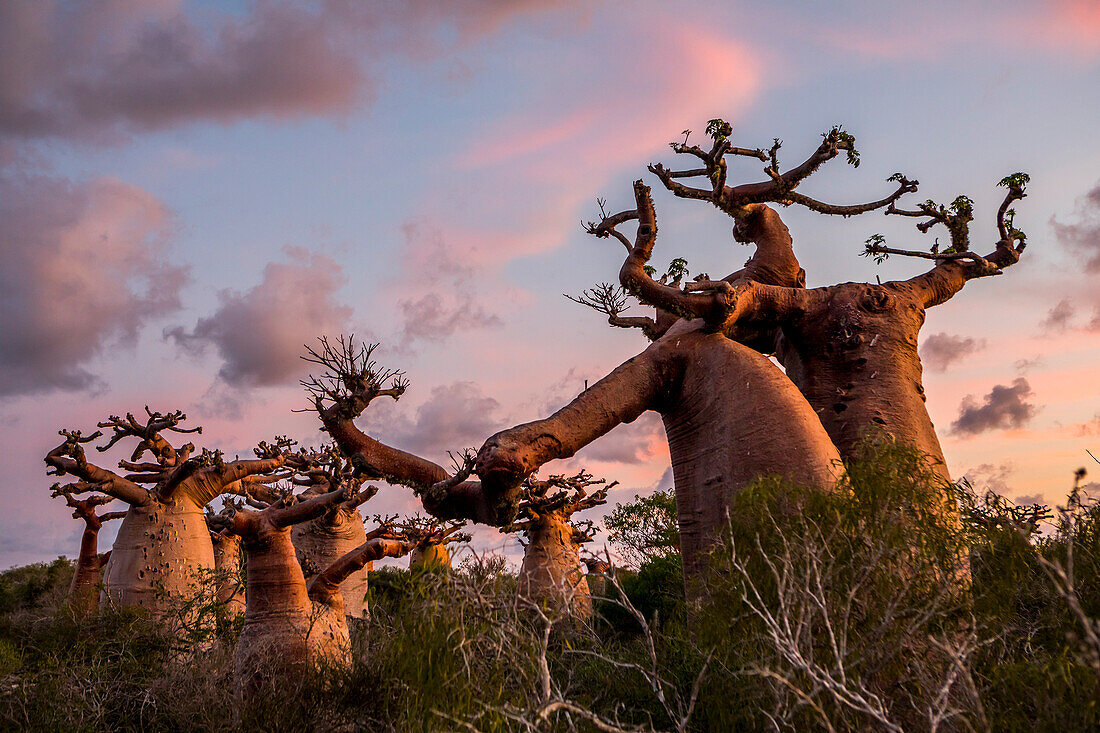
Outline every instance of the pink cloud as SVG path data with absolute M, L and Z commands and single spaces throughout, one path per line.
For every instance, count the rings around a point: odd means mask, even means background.
M 0 178 L 0 310 L 5 314 L 0 324 L 0 394 L 20 394 L 54 389 L 71 390 L 93 388 L 98 379 L 85 368 L 87 360 L 118 342 L 132 343 L 145 323 L 179 308 L 179 291 L 187 277 L 187 269 L 174 264 L 165 256 L 172 229 L 172 214 L 148 192 L 109 177 L 78 184 L 65 179 L 14 175 Z
M 952 47 L 981 45 L 1012 49 L 1012 53 L 1029 48 L 1055 55 L 1089 59 L 1100 53 L 1100 6 L 1093 0 L 1055 0 L 1051 2 L 1034 2 L 1029 5 L 1006 7 L 992 14 L 986 3 L 955 3 L 949 13 L 933 5 L 910 7 L 891 14 L 889 10 L 869 17 L 843 17 L 843 24 L 809 28 L 808 33 L 826 45 L 872 58 L 896 60 L 933 59 Z
M 181 326 L 166 330 L 165 335 L 187 349 L 201 352 L 209 346 L 215 347 L 223 362 L 218 376 L 227 384 L 235 387 L 280 385 L 294 382 L 309 370 L 300 357 L 304 352 L 304 344 L 313 344 L 320 335 L 334 336 L 346 332 L 352 309 L 339 301 L 335 294 L 346 281 L 341 266 L 329 256 L 290 246 L 286 250 L 288 263 L 273 262 L 266 264 L 262 281 L 246 292 L 224 291 L 218 294 L 220 306 L 210 317 L 200 318 L 190 333 Z
M 719 116 L 737 119 L 760 88 L 760 63 L 746 45 L 657 12 L 629 20 L 618 38 L 628 39 L 632 48 L 652 50 L 646 53 L 621 53 L 612 41 L 583 34 L 560 50 L 569 68 L 547 64 L 545 58 L 528 59 L 526 73 L 548 77 L 541 83 L 559 87 L 559 91 L 513 111 L 493 123 L 452 158 L 452 164 L 471 200 L 487 203 L 461 211 L 447 221 L 448 246 L 468 247 L 466 253 L 474 260 L 498 268 L 516 257 L 546 252 L 561 246 L 568 232 L 581 217 L 583 204 L 601 193 L 606 181 L 620 168 L 644 164 L 687 126 L 698 127 L 697 140 L 707 119 Z M 596 75 L 573 73 L 568 69 L 597 69 Z
M 1023 42 L 1031 42 L 1053 51 L 1085 58 L 1095 57 L 1100 51 L 1100 5 L 1094 0 L 1057 0 L 1053 2 L 1045 2 L 1018 17 L 1009 19 L 1009 27 L 1019 33 Z
M 755 56 L 745 45 L 656 13 L 647 15 L 645 24 L 622 34 L 634 47 L 654 49 L 652 53 L 603 55 L 606 50 L 599 46 L 590 66 L 599 70 L 600 84 L 587 75 L 568 82 L 577 86 L 553 97 L 545 107 L 516 112 L 494 124 L 488 132 L 455 158 L 459 169 L 502 165 L 517 166 L 524 179 L 557 183 L 591 179 L 591 174 L 605 176 L 616 167 L 632 163 L 678 137 L 685 125 L 699 126 L 714 116 L 734 117 L 748 105 L 760 86 L 760 68 Z

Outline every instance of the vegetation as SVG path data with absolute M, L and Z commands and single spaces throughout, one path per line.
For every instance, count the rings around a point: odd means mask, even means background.
M 557 623 L 553 608 L 533 605 L 516 595 L 516 578 L 498 557 L 469 557 L 451 572 L 384 569 L 370 573 L 371 619 L 353 623 L 351 668 L 321 667 L 299 679 L 273 679 L 247 701 L 233 697 L 233 629 L 205 626 L 207 638 L 182 640 L 142 609 L 106 609 L 83 616 L 64 603 L 72 569 L 65 560 L 0 573 L 0 711 L 5 727 L 44 730 L 155 729 L 587 731 L 602 730 L 1085 730 L 1100 725 L 1096 694 L 1100 671 L 1095 619 L 1100 618 L 1100 507 L 1084 495 L 1079 476 L 1051 531 L 1039 533 L 1043 507 L 1019 507 L 966 486 L 949 487 L 911 450 L 885 442 L 867 445 L 850 462 L 842 491 L 821 494 L 778 479 L 760 479 L 734 498 L 725 544 L 710 555 L 708 600 L 685 605 L 675 554 L 658 550 L 642 558 L 637 570 L 615 569 L 590 627 Z M 945 526 L 940 505 L 948 488 L 955 492 L 964 522 Z M 969 549 L 970 588 L 956 581 L 967 565 Z

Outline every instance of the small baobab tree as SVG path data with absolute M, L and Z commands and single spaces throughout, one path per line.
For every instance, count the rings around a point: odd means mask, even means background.
M 126 437 L 140 440 L 129 461 L 120 461 L 118 467 L 128 472 L 122 475 L 89 463 L 83 447 L 103 435 L 99 430 L 84 438 L 79 431 L 59 431 L 66 440 L 45 457 L 53 475 L 76 475 L 81 492 L 94 490 L 125 502 L 130 506 L 120 527 L 104 575 L 104 596 L 112 603 L 124 606 L 140 606 L 158 613 L 179 598 L 192 594 L 197 572 L 214 568 L 213 548 L 202 510 L 206 504 L 246 476 L 267 473 L 285 465 L 289 442 L 278 440 L 272 446 L 262 442 L 257 460 L 225 461 L 220 451 L 204 451 L 193 457 L 194 445 L 189 443 L 175 449 L 164 436 L 165 432 L 198 432 L 198 428 L 186 430 L 177 427 L 186 418 L 182 412 L 163 414 L 146 409 L 149 418 L 143 426 L 130 414 L 99 423 L 99 428 L 113 427 L 114 435 L 98 450 L 105 451 Z M 154 462 L 137 462 L 147 450 L 153 454 Z
M 320 450 L 301 453 L 299 459 L 302 463 L 290 479 L 294 485 L 307 487 L 299 496 L 303 499 L 347 487 L 347 499 L 330 507 L 325 513 L 307 522 L 293 525 L 292 540 L 307 581 L 341 557 L 367 540 L 363 521 L 358 508 L 377 493 L 377 486 L 361 487 L 367 477 L 356 476 L 353 467 L 333 447 L 325 447 Z M 354 572 L 341 585 L 346 615 L 364 619 L 367 615 L 368 566 Z
M 402 535 L 415 546 L 410 555 L 410 570 L 449 570 L 452 566 L 451 555 L 447 545 L 455 543 L 470 542 L 471 534 L 461 531 L 465 526 L 466 522 L 462 520 L 443 520 L 433 517 L 425 517 L 417 515 L 398 525 Z
M 585 621 L 592 617 L 592 605 L 590 591 L 579 554 L 580 545 L 593 539 L 594 527 L 590 522 L 586 525 L 576 524 L 571 520 L 574 514 L 605 503 L 608 490 L 617 483 L 605 484 L 605 479 L 594 479 L 591 474 L 582 471 L 572 476 L 555 475 L 542 482 L 533 477 L 526 480 L 516 520 L 502 528 L 500 532 L 522 532 L 526 540 L 524 556 L 519 574 L 517 591 L 521 597 L 559 612 L 563 611 L 576 620 Z M 593 485 L 600 488 L 589 493 Z
M 613 566 L 605 559 L 592 555 L 588 555 L 581 558 L 587 570 L 586 577 L 591 596 L 598 599 L 604 597 L 607 591 L 607 579 L 613 571 Z
M 243 569 L 239 536 L 220 528 L 217 524 L 211 509 L 207 507 L 206 517 L 211 537 L 214 555 L 214 568 L 216 588 L 215 599 L 218 605 L 217 614 L 221 621 L 233 621 L 243 616 L 245 608 L 245 594 Z
M 73 509 L 73 518 L 83 520 L 85 525 L 82 533 L 79 552 L 75 562 L 74 573 L 67 600 L 69 606 L 80 613 L 97 610 L 104 568 L 112 552 L 99 553 L 98 548 L 98 534 L 104 522 L 123 518 L 126 512 L 116 511 L 97 514 L 97 508 L 113 502 L 113 497 L 100 494 L 93 494 L 84 499 L 76 499 L 73 493 L 82 493 L 95 488 L 79 481 L 65 486 L 55 483 L 52 488 L 52 497 L 64 497 L 67 505 Z
M 248 508 L 238 499 L 227 499 L 224 509 L 210 520 L 220 532 L 240 536 L 246 563 L 246 605 L 243 625 L 234 656 L 235 677 L 238 691 L 247 692 L 266 674 L 302 674 L 314 664 L 350 665 L 349 632 L 340 584 L 367 563 L 385 557 L 398 557 L 411 551 L 412 544 L 403 540 L 387 525 L 370 534 L 365 542 L 323 569 L 307 584 L 291 539 L 292 526 L 318 518 L 337 505 L 352 498 L 353 487 L 345 485 L 334 490 L 299 499 L 288 486 L 271 505 L 254 498 L 245 498 Z

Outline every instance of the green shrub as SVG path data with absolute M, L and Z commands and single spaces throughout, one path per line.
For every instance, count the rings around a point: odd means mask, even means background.
M 350 669 L 319 669 L 301 679 L 274 679 L 251 701 L 234 700 L 232 678 L 233 626 L 174 629 L 139 612 L 106 610 L 80 618 L 63 606 L 69 570 L 65 562 L 18 568 L 0 575 L 0 728 L 47 730 L 325 730 L 434 731 L 597 730 L 595 721 L 656 730 L 929 730 L 929 711 L 942 713 L 941 730 L 1100 730 L 1094 648 L 1071 598 L 1091 624 L 1100 614 L 1100 511 L 1075 489 L 1054 533 L 1040 534 L 1027 509 L 938 480 L 920 456 L 890 443 L 869 443 L 848 466 L 848 478 L 835 494 L 815 493 L 776 479 L 761 479 L 734 498 L 726 541 L 713 552 L 706 596 L 686 604 L 679 555 L 662 552 L 643 557 L 636 570 L 618 570 L 591 628 L 578 629 L 516 599 L 516 578 L 496 559 L 474 558 L 448 573 L 383 569 L 370 574 L 371 620 L 352 625 L 353 664 Z M 1072 595 L 1052 581 L 1073 559 Z M 202 597 L 176 615 L 211 611 Z M 948 510 L 957 500 L 961 522 Z

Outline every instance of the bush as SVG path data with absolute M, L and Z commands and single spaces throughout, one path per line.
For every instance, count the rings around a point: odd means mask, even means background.
M 43 564 L 0 573 L 0 711 L 5 729 L 67 730 L 376 730 L 585 731 L 618 727 L 646 730 L 1084 730 L 1100 728 L 1096 691 L 1100 675 L 1100 652 L 1090 640 L 1100 606 L 1097 570 L 1100 511 L 1075 488 L 1054 534 L 1041 536 L 1026 509 L 938 481 L 919 456 L 888 443 L 868 444 L 837 493 L 825 495 L 766 478 L 743 490 L 735 500 L 725 544 L 715 551 L 705 599 L 685 604 L 678 555 L 645 556 L 636 571 L 617 570 L 592 628 L 580 629 L 516 598 L 516 579 L 498 559 L 473 558 L 449 573 L 380 569 L 370 577 L 371 620 L 352 627 L 353 663 L 349 670 L 319 669 L 301 679 L 272 680 L 251 702 L 234 700 L 232 678 L 233 628 L 223 626 L 212 639 L 182 636 L 138 612 L 109 610 L 81 619 L 63 607 L 68 564 Z M 962 522 L 943 509 L 957 498 Z

